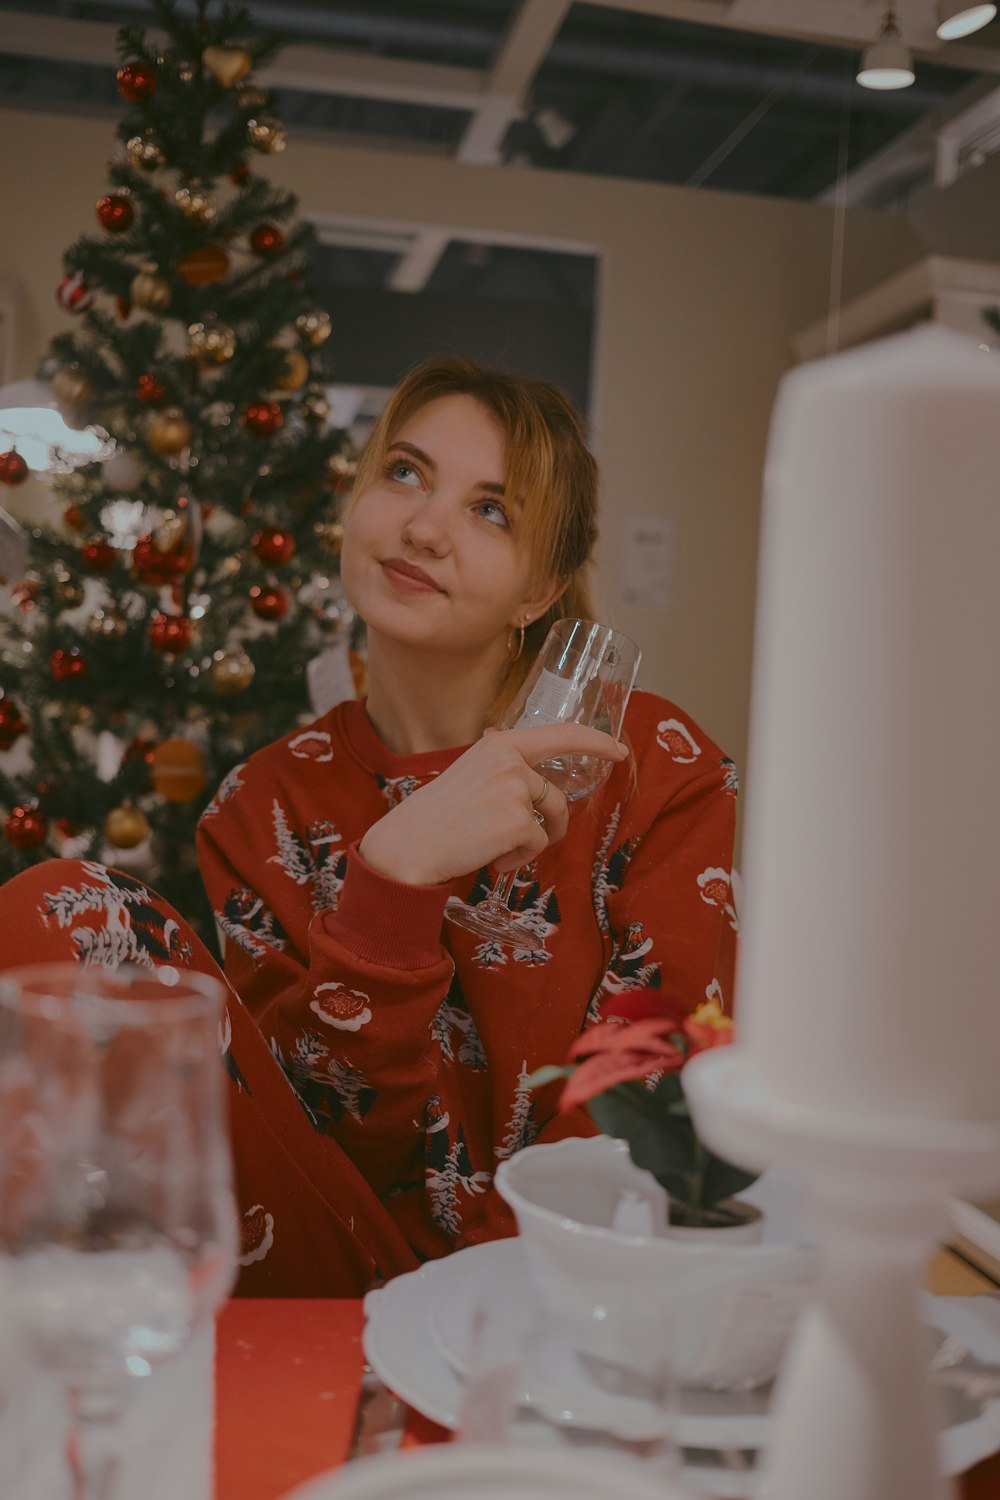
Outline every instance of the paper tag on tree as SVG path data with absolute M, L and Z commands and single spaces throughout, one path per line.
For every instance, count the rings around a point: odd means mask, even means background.
M 308 663 L 306 670 L 308 694 L 314 714 L 319 718 L 340 702 L 356 698 L 355 686 L 350 664 L 348 642 L 345 636 L 338 639 Z
M 16 520 L 4 509 L 0 507 L 0 584 L 14 583 L 22 576 L 29 549 L 28 535 Z

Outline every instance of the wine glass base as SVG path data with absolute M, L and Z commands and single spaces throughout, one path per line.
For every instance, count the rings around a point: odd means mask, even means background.
M 474 906 L 455 900 L 449 902 L 445 908 L 445 918 L 454 924 L 483 938 L 515 946 L 540 948 L 544 946 L 541 939 L 530 933 L 513 918 L 509 910 L 501 903 L 487 899 Z

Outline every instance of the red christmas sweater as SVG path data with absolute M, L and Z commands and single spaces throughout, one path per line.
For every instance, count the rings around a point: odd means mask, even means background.
M 361 1172 L 420 1258 L 512 1231 L 514 1224 L 491 1184 L 498 1162 L 529 1143 L 594 1132 L 588 1114 L 557 1115 L 558 1084 L 530 1091 L 525 1080 L 541 1064 L 564 1061 L 571 1043 L 607 999 L 627 989 L 655 985 L 695 1006 L 707 997 L 730 1001 L 737 922 L 730 879 L 737 777 L 732 763 L 682 711 L 663 699 L 638 691 L 630 702 L 625 728 L 636 762 L 619 765 L 595 795 L 572 808 L 567 836 L 520 872 L 510 903 L 524 929 L 524 944 L 515 950 L 477 937 L 443 920 L 448 899 L 479 900 L 492 884 L 488 869 L 444 885 L 412 887 L 367 867 L 356 848 L 365 832 L 387 809 L 448 767 L 462 749 L 399 757 L 381 743 L 361 702 L 348 702 L 253 755 L 228 776 L 200 821 L 199 852 L 204 880 L 226 940 L 226 972 L 319 1133 L 334 1138 Z

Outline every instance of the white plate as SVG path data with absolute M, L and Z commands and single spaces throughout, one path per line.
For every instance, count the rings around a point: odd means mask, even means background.
M 509 1500 L 513 1494 L 520 1500 L 606 1500 L 611 1490 L 618 1500 L 690 1500 L 690 1493 L 612 1459 L 606 1473 L 601 1459 L 595 1464 L 593 1454 L 582 1457 L 510 1447 L 462 1445 L 367 1459 L 318 1476 L 286 1496 L 284 1500 L 466 1500 L 473 1495 L 479 1500 Z
M 456 1428 L 461 1400 L 461 1383 L 430 1334 L 429 1311 L 441 1293 L 473 1273 L 505 1282 L 515 1275 L 522 1250 L 516 1238 L 473 1247 L 398 1277 L 365 1298 L 364 1354 L 378 1375 L 406 1404 L 444 1427 Z M 768 1392 L 681 1391 L 675 1427 L 676 1439 L 682 1447 L 702 1450 L 757 1449 L 766 1443 L 771 1423 L 767 1412 Z M 960 1338 L 979 1362 L 1000 1368 L 1000 1297 L 933 1297 L 927 1294 L 922 1301 L 929 1327 Z M 955 1475 L 1000 1449 L 1000 1402 L 972 1402 L 948 1392 L 950 1422 L 942 1437 L 945 1473 Z M 728 1474 L 718 1494 L 743 1495 L 753 1489 L 752 1478 Z M 704 1490 L 713 1491 L 706 1470 L 695 1470 Z

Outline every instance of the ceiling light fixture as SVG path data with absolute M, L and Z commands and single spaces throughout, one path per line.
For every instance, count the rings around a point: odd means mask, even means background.
M 913 85 L 914 77 L 911 52 L 903 40 L 897 24 L 894 10 L 891 4 L 886 12 L 879 36 L 864 50 L 856 82 L 867 88 L 879 90 L 893 90 Z
M 968 0 L 938 0 L 937 10 L 938 20 L 936 35 L 943 40 L 952 40 L 967 36 L 987 25 L 997 15 L 997 3 L 968 3 Z

